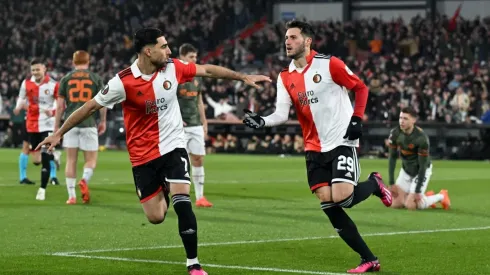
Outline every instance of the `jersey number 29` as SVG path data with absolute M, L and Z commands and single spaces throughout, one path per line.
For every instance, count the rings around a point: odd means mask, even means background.
M 343 155 L 340 155 L 338 158 L 337 170 L 346 170 L 350 172 L 353 172 L 354 170 L 354 166 L 353 168 L 354 162 L 352 157 L 347 157 Z

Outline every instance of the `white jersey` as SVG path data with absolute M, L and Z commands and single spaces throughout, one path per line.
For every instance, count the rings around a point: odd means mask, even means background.
M 137 60 L 128 68 L 118 73 L 115 77 L 111 79 L 106 87 L 93 98 L 101 105 L 110 108 L 115 104 L 122 102 L 127 145 L 133 167 L 141 165 L 172 151 L 176 148 L 186 148 L 186 140 L 177 95 L 178 84 L 190 81 L 196 76 L 196 66 L 192 63 L 186 63 L 177 59 L 169 59 L 167 65 L 150 76 L 143 75 L 137 65 Z
M 33 75 L 30 79 L 25 79 L 22 83 L 20 88 L 18 101 L 16 107 L 17 108 L 26 103 L 28 106 L 26 125 L 27 132 L 32 133 L 37 133 L 49 131 L 53 132 L 55 119 L 54 116 L 54 112 L 56 108 L 56 99 L 57 97 L 59 84 L 47 75 L 43 79 L 41 83 L 36 83 Z
M 306 151 L 328 152 L 341 145 L 353 147 L 358 147 L 358 140 L 343 139 L 354 111 L 347 89 L 351 89 L 362 81 L 339 59 L 312 52 L 307 58 L 307 66 L 302 69 L 297 68 L 293 62 L 284 70 L 280 73 L 277 83 L 277 94 L 276 113 L 283 106 L 288 106 L 281 113 L 279 121 L 286 119 L 289 112 L 289 106 L 294 105 L 299 122 L 302 128 Z M 271 117 L 265 117 L 266 127 L 277 123 Z

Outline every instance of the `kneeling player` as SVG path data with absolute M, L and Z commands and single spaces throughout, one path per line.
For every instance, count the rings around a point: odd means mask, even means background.
M 429 141 L 428 137 L 421 128 L 415 127 L 416 117 L 416 113 L 414 109 L 410 107 L 402 108 L 399 119 L 399 126 L 391 130 L 389 140 L 390 144 L 389 163 L 389 178 L 390 188 L 394 198 L 391 208 L 401 208 L 405 207 L 412 210 L 419 209 L 425 209 L 429 207 L 435 208 L 437 202 L 441 202 L 442 207 L 447 210 L 450 206 L 450 200 L 447 190 L 441 190 L 439 194 L 434 195 L 434 191 L 430 191 L 423 195 L 426 189 L 432 173 L 432 165 L 429 155 Z M 394 177 L 398 148 L 400 149 L 402 163 L 402 167 L 395 184 Z

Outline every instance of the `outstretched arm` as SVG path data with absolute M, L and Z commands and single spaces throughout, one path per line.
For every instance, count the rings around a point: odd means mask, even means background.
M 275 112 L 268 116 L 263 117 L 266 127 L 271 127 L 285 123 L 288 119 L 289 115 L 290 107 L 292 103 L 291 99 L 283 83 L 281 75 L 279 75 L 277 82 L 277 94 L 276 107 Z

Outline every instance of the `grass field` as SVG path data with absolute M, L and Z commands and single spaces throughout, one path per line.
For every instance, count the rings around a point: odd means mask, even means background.
M 40 177 L 39 168 L 29 164 L 28 176 L 36 182 L 36 186 L 25 186 L 18 184 L 18 150 L 0 150 L 0 274 L 185 274 L 185 256 L 177 230 L 176 216 L 172 208 L 164 224 L 152 225 L 147 222 L 135 193 L 130 166 L 126 152 L 100 152 L 99 164 L 90 184 L 93 202 L 89 205 L 64 205 L 67 197 L 63 171 L 57 172 L 62 186 L 48 186 L 45 202 L 35 200 Z M 206 195 L 216 206 L 210 209 L 195 209 L 199 224 L 200 260 L 210 275 L 239 274 L 341 274 L 358 264 L 360 258 L 339 239 L 320 208 L 318 201 L 309 191 L 306 181 L 304 159 L 300 157 L 281 158 L 273 156 L 243 156 L 209 155 L 206 159 Z M 460 162 L 438 161 L 434 164 L 433 177 L 429 188 L 437 192 L 442 188 L 449 189 L 453 207 L 448 211 L 437 209 L 413 212 L 385 208 L 377 198 L 373 197 L 348 211 L 374 252 L 382 262 L 382 274 L 490 274 L 490 212 L 490 168 L 489 162 Z M 387 160 L 363 160 L 361 162 L 363 179 L 374 169 L 387 175 Z

